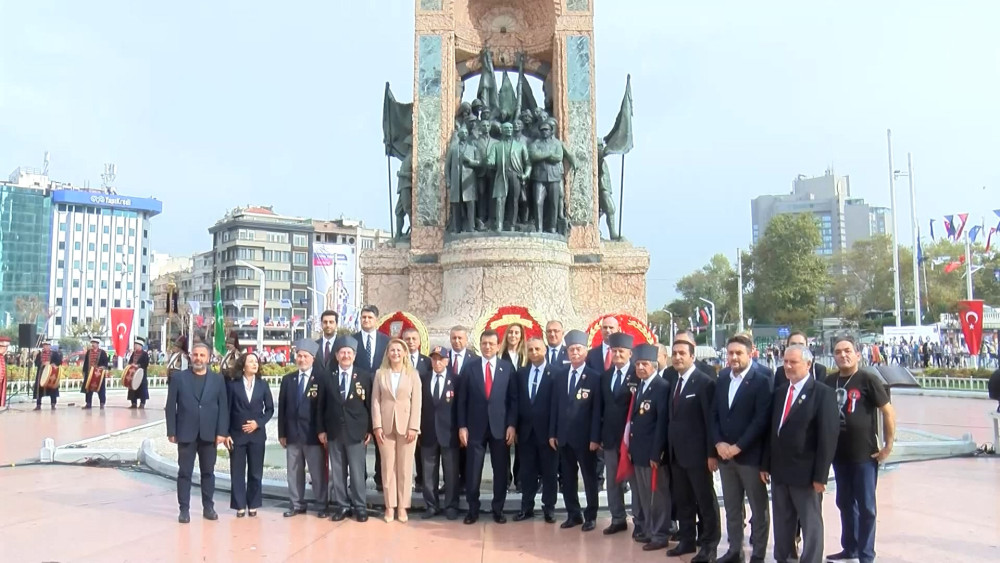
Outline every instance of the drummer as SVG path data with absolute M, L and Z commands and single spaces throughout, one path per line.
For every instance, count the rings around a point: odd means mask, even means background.
M 190 364 L 190 357 L 187 350 L 188 344 L 187 336 L 181 334 L 171 346 L 171 353 L 167 362 L 167 377 L 168 383 L 172 373 L 179 371 L 187 370 Z
M 84 357 L 83 366 L 83 379 L 81 385 L 81 391 L 86 397 L 83 409 L 92 409 L 92 400 L 94 392 L 86 390 L 91 377 L 102 377 L 98 393 L 101 409 L 105 409 L 106 397 L 106 381 L 110 363 L 108 353 L 100 348 L 100 339 L 93 337 L 90 341 L 90 347 L 87 353 Z M 103 368 L 104 373 L 97 373 L 98 370 Z M 94 369 L 94 373 L 90 372 Z
M 43 382 L 42 377 L 43 372 L 48 372 L 47 368 L 51 365 L 53 369 L 59 368 L 63 364 L 63 359 L 60 351 L 51 349 L 51 342 L 47 340 L 42 342 L 42 348 L 36 355 L 34 361 L 36 369 L 36 375 L 33 390 L 33 394 L 36 401 L 35 411 L 41 410 L 42 397 L 47 395 L 50 399 L 50 406 L 51 410 L 55 410 L 59 393 L 58 384 L 53 388 L 41 388 Z
M 143 371 L 142 375 L 136 373 L 134 377 L 141 377 L 141 383 L 137 389 L 128 389 L 127 399 L 131 402 L 129 409 L 137 409 L 137 401 L 139 401 L 138 408 L 144 409 L 145 403 L 149 398 L 148 383 L 149 355 L 144 349 L 145 341 L 141 338 L 136 338 L 134 344 L 133 350 L 129 357 L 128 364 L 136 366 Z

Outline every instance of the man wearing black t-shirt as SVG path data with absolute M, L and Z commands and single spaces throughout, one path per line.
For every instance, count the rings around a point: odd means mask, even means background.
M 836 340 L 833 351 L 838 370 L 826 376 L 826 384 L 836 391 L 841 414 L 841 430 L 833 465 L 836 482 L 836 502 L 841 514 L 841 552 L 827 557 L 827 561 L 857 561 L 869 563 L 875 559 L 876 490 L 878 467 L 891 454 L 895 432 L 895 417 L 885 386 L 874 372 L 859 369 L 860 354 L 853 338 L 845 337 Z M 882 411 L 885 440 L 885 446 L 880 448 L 877 435 L 877 412 Z

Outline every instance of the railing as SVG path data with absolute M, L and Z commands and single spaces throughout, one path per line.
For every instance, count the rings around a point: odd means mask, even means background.
M 985 378 L 957 377 L 946 376 L 926 376 L 914 374 L 915 378 L 922 388 L 926 389 L 941 390 L 951 390 L 981 392 L 988 392 L 988 386 L 989 380 Z
M 30 395 L 34 384 L 33 380 L 25 380 L 7 381 L 7 387 L 8 396 L 23 395 Z M 79 392 L 82 384 L 82 379 L 60 379 L 59 388 L 60 393 L 67 392 Z M 149 389 L 165 389 L 167 385 L 167 376 L 149 376 L 148 381 Z M 106 381 L 106 391 L 125 390 L 120 377 L 109 377 Z M 280 386 L 281 375 L 275 376 L 264 376 L 263 379 L 273 388 Z

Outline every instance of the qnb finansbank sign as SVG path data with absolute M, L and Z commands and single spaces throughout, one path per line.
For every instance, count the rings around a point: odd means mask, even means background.
M 156 215 L 162 212 L 162 202 L 152 198 L 142 198 L 112 194 L 106 194 L 74 190 L 54 190 L 51 195 L 53 203 L 84 205 L 100 208 L 120 209 L 143 212 L 150 216 Z

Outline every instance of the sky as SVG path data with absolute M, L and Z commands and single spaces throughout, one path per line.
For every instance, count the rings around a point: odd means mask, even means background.
M 851 178 L 852 195 L 877 205 L 889 206 L 886 128 L 892 128 L 896 168 L 905 170 L 907 151 L 913 154 L 918 224 L 951 213 L 969 212 L 977 223 L 1000 206 L 1000 37 L 996 33 L 1000 4 L 994 0 L 932 1 L 732 1 L 596 0 L 595 32 L 598 135 L 609 132 L 620 105 L 627 73 L 632 75 L 635 111 L 635 149 L 626 157 L 623 236 L 651 252 L 647 304 L 657 309 L 675 297 L 674 283 L 721 251 L 731 259 L 751 242 L 750 200 L 758 195 L 788 193 L 797 174 L 822 175 L 827 168 Z M 153 250 L 179 256 L 205 250 L 212 244 L 206 229 L 237 204 L 273 205 L 280 214 L 319 218 L 358 217 L 368 226 L 389 227 L 389 203 L 381 128 L 382 94 L 387 80 L 400 101 L 412 100 L 414 1 L 342 2 L 178 1 L 168 2 L 0 0 L 0 21 L 5 22 L 0 57 L 0 173 L 22 166 L 41 167 L 45 151 L 50 151 L 50 175 L 54 180 L 99 186 L 104 163 L 116 163 L 118 193 L 161 199 L 165 212 L 153 220 Z M 897 194 L 899 242 L 911 245 L 910 199 L 905 177 Z M 611 160 L 617 198 L 620 159 Z

